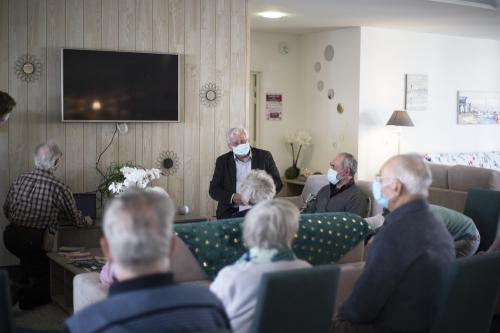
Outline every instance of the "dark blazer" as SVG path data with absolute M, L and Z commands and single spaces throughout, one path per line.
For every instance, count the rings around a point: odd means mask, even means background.
M 88 307 L 76 313 L 65 321 L 65 332 L 80 333 L 156 332 L 171 333 L 180 332 L 205 332 L 224 331 L 230 329 L 230 323 L 223 306 L 219 299 L 206 288 L 197 287 L 174 283 L 172 274 L 155 274 L 112 284 L 107 298 L 101 302 Z
M 214 200 L 218 201 L 218 205 L 216 215 L 218 219 L 229 217 L 239 210 L 233 207 L 231 201 L 231 197 L 236 191 L 236 165 L 233 152 L 231 151 L 218 157 L 216 161 L 213 177 L 210 183 L 209 194 Z M 276 193 L 280 192 L 283 186 L 280 175 L 272 156 L 270 152 L 252 147 L 251 150 L 252 156 L 251 169 L 260 169 L 265 171 L 273 178 L 276 188 Z

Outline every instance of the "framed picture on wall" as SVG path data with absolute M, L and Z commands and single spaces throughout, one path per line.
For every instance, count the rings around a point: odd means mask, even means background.
M 422 111 L 427 110 L 428 98 L 428 79 L 427 75 L 417 74 L 406 74 L 406 82 L 405 105 L 405 109 L 408 111 Z
M 467 124 L 471 125 L 480 124 L 500 124 L 500 91 L 496 92 L 466 91 L 458 91 L 457 110 L 457 120 L 458 124 Z

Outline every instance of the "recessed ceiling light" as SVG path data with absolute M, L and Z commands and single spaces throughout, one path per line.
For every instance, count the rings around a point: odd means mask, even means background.
M 273 11 L 265 11 L 267 12 L 262 12 L 257 15 L 261 16 L 265 18 L 274 19 L 276 19 L 281 18 L 287 15 L 281 12 Z

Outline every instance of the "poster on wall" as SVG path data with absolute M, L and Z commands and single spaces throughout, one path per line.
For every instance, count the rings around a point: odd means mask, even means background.
M 406 111 L 422 111 L 427 110 L 428 96 L 428 79 L 427 75 L 406 74 L 406 84 L 405 107 Z
M 267 120 L 282 120 L 283 109 L 282 102 L 282 94 L 266 94 L 266 116 Z
M 467 124 L 471 125 L 480 124 L 500 124 L 500 91 L 496 92 L 466 91 L 458 91 L 457 114 L 457 118 L 458 124 Z

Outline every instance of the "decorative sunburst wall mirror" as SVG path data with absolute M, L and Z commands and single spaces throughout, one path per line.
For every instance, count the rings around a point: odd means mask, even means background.
M 34 56 L 28 54 L 20 56 L 16 61 L 15 64 L 15 72 L 18 78 L 23 81 L 29 83 L 37 80 L 40 78 L 43 68 L 41 61 Z
M 217 86 L 215 83 L 208 83 L 204 85 L 203 85 L 201 89 L 200 90 L 200 99 L 203 104 L 208 107 L 215 107 L 219 102 L 221 98 L 221 91 Z
M 157 166 L 161 171 L 163 175 L 168 176 L 172 175 L 176 173 L 179 167 L 179 159 L 176 153 L 168 150 L 169 151 L 164 151 L 158 156 L 157 161 Z

